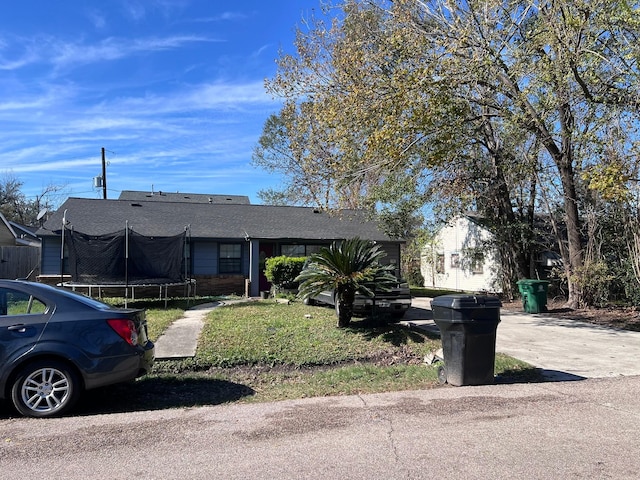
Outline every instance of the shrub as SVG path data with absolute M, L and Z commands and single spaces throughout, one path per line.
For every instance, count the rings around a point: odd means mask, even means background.
M 605 307 L 609 299 L 609 285 L 615 278 L 610 271 L 606 263 L 602 262 L 586 262 L 582 267 L 577 268 L 573 276 L 573 280 L 576 285 L 582 292 L 584 306 L 590 306 Z
M 281 256 L 277 256 L 266 259 L 265 275 L 267 279 L 273 286 L 276 293 L 289 289 L 298 289 L 298 282 L 295 281 L 296 277 L 300 274 L 303 268 L 306 258 Z
M 406 280 L 410 286 L 420 287 L 424 286 L 425 281 L 419 266 L 413 266 L 409 268 L 406 276 Z

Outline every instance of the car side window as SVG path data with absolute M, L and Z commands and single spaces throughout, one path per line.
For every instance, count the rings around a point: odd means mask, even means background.
M 36 314 L 40 314 L 46 312 L 46 305 L 41 301 L 29 294 L 11 289 L 4 288 L 0 288 L 0 315 L 4 315 L 9 316 L 13 315 Z

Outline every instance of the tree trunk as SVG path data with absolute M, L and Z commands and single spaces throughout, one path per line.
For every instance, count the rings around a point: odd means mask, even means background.
M 516 161 L 503 147 L 504 139 L 499 138 L 499 134 L 494 128 L 490 119 L 492 111 L 486 106 L 483 110 L 484 115 L 482 130 L 485 140 L 485 146 L 493 164 L 493 177 L 490 181 L 488 194 L 489 196 L 486 200 L 485 216 L 490 219 L 494 226 L 497 249 L 501 256 L 503 291 L 509 298 L 513 298 L 515 282 L 527 276 L 528 245 L 523 240 L 523 236 L 514 212 L 510 189 L 504 172 Z
M 344 328 L 349 326 L 353 315 L 353 304 L 355 297 L 355 292 L 338 290 L 336 293 L 335 304 L 335 308 L 337 319 L 337 328 Z
M 564 268 L 567 279 L 568 287 L 568 298 L 567 303 L 569 307 L 574 308 L 583 306 L 583 294 L 574 280 L 574 276 L 583 265 L 583 255 L 578 206 L 576 200 L 576 192 L 575 177 L 570 159 L 564 159 L 558 166 L 563 187 L 563 194 L 566 220 L 567 236 L 568 258 L 564 258 Z

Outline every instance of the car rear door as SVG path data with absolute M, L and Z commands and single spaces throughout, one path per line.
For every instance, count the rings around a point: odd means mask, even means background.
M 7 287 L 0 287 L 0 366 L 5 367 L 30 350 L 36 345 L 43 332 L 52 313 L 53 308 L 49 306 L 41 300 L 35 297 L 25 290 Z

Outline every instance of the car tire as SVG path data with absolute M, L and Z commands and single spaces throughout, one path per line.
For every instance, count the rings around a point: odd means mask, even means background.
M 68 364 L 54 360 L 42 360 L 27 365 L 20 370 L 12 384 L 11 395 L 13 405 L 20 414 L 31 417 L 50 417 L 64 414 L 72 408 L 80 396 L 81 387 L 78 375 Z

